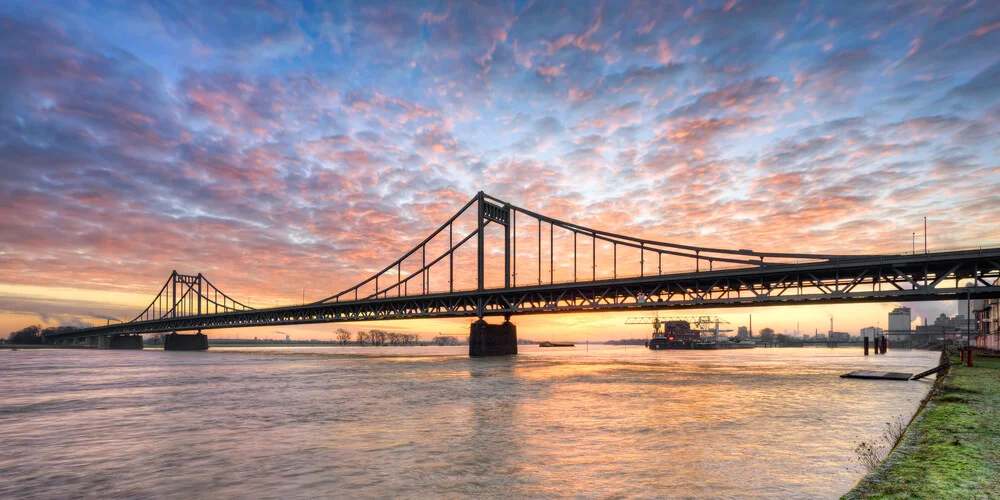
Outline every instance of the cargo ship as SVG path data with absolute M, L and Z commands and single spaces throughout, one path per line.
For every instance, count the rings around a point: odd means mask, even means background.
M 673 338 L 660 335 L 655 336 L 646 343 L 646 347 L 652 350 L 679 349 L 685 349 L 690 348 L 690 343 L 686 343 L 682 341 L 678 341 Z
M 653 322 L 654 330 L 654 336 L 646 343 L 646 347 L 652 350 L 677 349 L 690 349 L 700 338 L 699 332 L 691 329 L 690 322 L 682 320 L 660 322 L 658 318 Z M 659 333 L 661 326 L 663 329 L 663 334 Z
M 654 336 L 646 343 L 646 347 L 652 350 L 679 349 L 702 349 L 706 350 L 729 349 L 743 349 L 756 347 L 755 343 L 748 339 L 736 339 L 732 340 L 719 336 L 720 331 L 717 320 L 714 330 L 696 330 L 691 328 L 690 322 L 683 320 L 661 321 L 657 318 L 653 321 L 654 331 Z M 714 333 L 714 335 L 703 337 L 701 332 Z M 662 326 L 663 333 L 658 332 Z

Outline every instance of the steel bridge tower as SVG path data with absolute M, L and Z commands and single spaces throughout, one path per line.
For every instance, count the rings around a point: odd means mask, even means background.
M 505 315 L 502 325 L 490 325 L 484 320 L 485 310 L 483 299 L 478 299 L 478 319 L 470 326 L 469 355 L 473 357 L 517 354 L 517 345 L 516 326 L 510 322 L 510 314 Z M 485 290 L 485 225 L 491 222 L 502 225 L 504 229 L 504 256 L 505 268 L 504 288 L 509 289 L 511 285 L 511 264 L 512 260 L 511 249 L 511 208 L 509 204 L 500 205 L 487 201 L 485 193 L 481 191 L 477 194 L 478 206 L 478 261 L 477 291 L 481 292 Z

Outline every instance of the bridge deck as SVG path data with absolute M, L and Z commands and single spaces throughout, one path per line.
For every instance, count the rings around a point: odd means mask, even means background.
M 764 306 L 827 302 L 840 303 L 972 299 L 1000 296 L 1000 249 L 891 256 L 864 256 L 798 264 L 776 264 L 758 267 L 633 277 L 605 280 L 549 284 L 419 295 L 382 296 L 359 300 L 344 300 L 268 309 L 254 309 L 163 318 L 98 327 L 52 336 L 49 340 L 131 333 L 150 333 L 221 328 L 440 317 L 480 317 L 494 315 L 537 314 L 638 309 L 681 309 Z M 971 282 L 974 286 L 959 286 L 963 282 Z

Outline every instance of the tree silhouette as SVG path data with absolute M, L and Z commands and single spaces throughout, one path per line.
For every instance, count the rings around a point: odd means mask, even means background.
M 341 345 L 346 345 L 350 342 L 352 334 L 344 328 L 338 328 L 335 332 L 338 340 Z

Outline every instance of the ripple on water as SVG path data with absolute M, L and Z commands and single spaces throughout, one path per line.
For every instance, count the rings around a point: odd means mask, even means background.
M 761 349 L 732 352 L 695 352 L 589 347 L 551 352 L 528 346 L 517 358 L 468 359 L 461 348 L 366 348 L 215 349 L 202 353 L 59 350 L 0 352 L 0 373 L 6 381 L 0 410 L 4 454 L 0 454 L 0 498 L 89 496 L 104 497 L 300 497 L 353 495 L 385 497 L 505 497 L 516 496 L 802 498 L 834 498 L 851 487 L 861 475 L 848 463 L 855 443 L 878 436 L 884 421 L 913 413 L 933 381 L 893 383 L 839 379 L 839 374 L 860 368 L 915 372 L 935 365 L 939 354 L 909 350 L 865 358 L 853 349 Z

